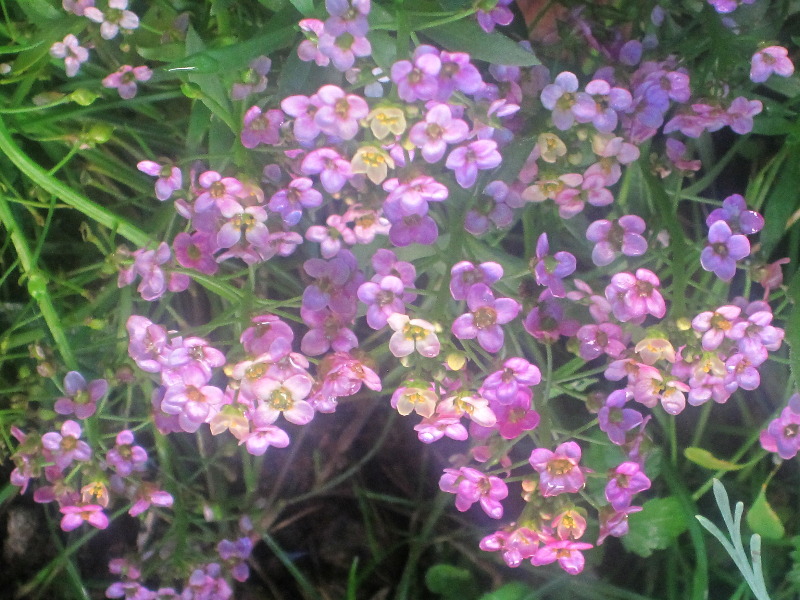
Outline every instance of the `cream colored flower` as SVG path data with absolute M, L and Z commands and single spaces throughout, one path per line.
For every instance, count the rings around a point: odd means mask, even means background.
M 387 176 L 389 168 L 394 168 L 395 164 L 392 158 L 386 151 L 374 146 L 362 146 L 356 152 L 351 161 L 351 170 L 353 174 L 361 173 L 365 173 L 370 180 L 375 184 L 380 184 Z

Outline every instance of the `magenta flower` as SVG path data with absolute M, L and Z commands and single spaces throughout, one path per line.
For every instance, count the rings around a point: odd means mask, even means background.
M 581 357 L 588 361 L 597 358 L 605 353 L 612 358 L 620 358 L 627 346 L 625 336 L 622 330 L 618 325 L 610 323 L 584 325 L 577 331 L 576 336 L 580 344 L 579 353 Z
M 483 550 L 490 552 L 500 552 L 505 563 L 512 568 L 516 568 L 526 559 L 532 557 L 540 545 L 540 534 L 528 528 L 520 527 L 510 532 L 504 529 L 483 538 L 478 546 Z
M 788 57 L 788 50 L 780 46 L 770 46 L 760 50 L 753 55 L 751 62 L 750 77 L 751 81 L 759 83 L 767 80 L 773 73 L 782 77 L 790 77 L 794 72 L 794 66 L 792 62 Z
M 50 55 L 56 58 L 63 58 L 65 63 L 65 69 L 67 77 L 74 77 L 78 72 L 81 64 L 87 61 L 89 56 L 88 49 L 81 46 L 76 36 L 72 34 L 68 34 L 62 42 L 55 42 L 50 49 Z
M 539 489 L 542 495 L 546 497 L 554 496 L 564 493 L 574 493 L 582 489 L 585 484 L 584 469 L 577 465 L 581 458 L 581 450 L 577 443 L 571 441 L 560 444 L 554 451 L 544 448 L 536 448 L 531 454 L 529 461 L 532 466 L 539 474 Z
M 634 495 L 642 491 L 649 489 L 651 484 L 650 480 L 642 470 L 637 462 L 624 462 L 610 472 L 610 478 L 605 490 L 605 494 L 606 498 L 615 510 L 621 510 L 631 505 L 632 499 Z
M 96 379 L 87 384 L 83 376 L 79 372 L 71 371 L 64 377 L 64 390 L 68 396 L 58 398 L 53 408 L 58 414 L 65 415 L 74 414 L 79 419 L 85 419 L 95 414 L 97 401 L 103 397 L 108 392 L 108 382 L 104 379 Z
M 491 401 L 495 401 L 501 404 L 510 404 L 517 399 L 519 391 L 539 384 L 541 380 L 541 373 L 538 367 L 530 363 L 524 358 L 513 357 L 504 361 L 503 368 L 490 374 L 484 381 L 480 390 L 481 395 Z
M 103 87 L 110 88 L 116 88 L 121 98 L 128 99 L 135 97 L 137 90 L 137 82 L 141 82 L 148 81 L 152 76 L 152 71 L 146 66 L 133 67 L 129 65 L 123 65 L 116 71 L 105 77 L 102 81 Z
M 316 311 L 301 307 L 300 313 L 304 323 L 310 328 L 301 340 L 301 353 L 310 356 L 322 355 L 332 349 L 336 352 L 347 352 L 358 346 L 358 339 L 355 334 L 350 328 L 352 324 L 352 319 L 344 317 L 326 308 Z
M 240 337 L 240 342 L 248 353 L 253 356 L 259 356 L 269 353 L 271 362 L 276 362 L 288 354 L 291 350 L 291 345 L 294 338 L 294 333 L 291 327 L 285 323 L 277 316 L 266 314 L 251 318 L 253 325 L 244 330 Z
M 313 225 L 308 228 L 305 236 L 308 241 L 314 242 L 320 244 L 320 252 L 323 258 L 332 258 L 341 250 L 343 243 L 352 246 L 357 242 L 354 231 L 347 226 L 347 221 L 342 215 L 336 214 L 331 214 L 326 220 L 326 225 Z
M 151 482 L 142 482 L 136 491 L 133 504 L 127 513 L 131 516 L 135 517 L 149 509 L 151 505 L 162 507 L 171 507 L 175 501 L 172 495 L 165 491 L 159 489 L 157 485 Z
M 456 508 L 461 512 L 468 510 L 475 502 L 479 502 L 481 507 L 488 516 L 497 519 L 502 518 L 503 508 L 501 501 L 507 497 L 508 489 L 505 483 L 498 477 L 486 475 L 474 468 L 464 467 L 460 469 L 444 469 L 444 474 L 440 479 L 439 486 L 442 491 L 456 494 Z
M 281 137 L 280 128 L 286 118 L 282 110 L 276 109 L 272 109 L 264 112 L 257 106 L 252 106 L 245 114 L 243 120 L 243 129 L 240 137 L 242 145 L 246 148 L 251 149 L 256 147 L 260 144 L 269 145 L 275 145 L 279 143 Z
M 237 195 L 245 188 L 238 179 L 231 177 L 224 177 L 216 171 L 205 171 L 198 177 L 199 193 L 195 201 L 195 208 L 198 213 L 206 212 L 215 205 L 223 214 L 234 214 L 242 209 Z
M 212 254 L 218 249 L 215 239 L 210 233 L 202 231 L 196 231 L 191 234 L 184 232 L 178 233 L 173 241 L 173 248 L 176 260 L 182 267 L 195 270 L 208 275 L 214 275 L 220 267 Z
M 485 86 L 479 71 L 470 61 L 469 54 L 462 52 L 452 52 L 442 51 L 440 55 L 441 67 L 438 78 L 438 84 L 439 90 L 438 99 L 443 102 L 447 101 L 453 92 L 457 90 L 469 95 L 474 94 Z
M 526 431 L 534 430 L 540 422 L 540 415 L 531 408 L 532 393 L 529 388 L 519 388 L 513 399 L 508 403 L 502 404 L 496 401 L 490 402 L 490 406 L 496 418 L 496 428 L 501 437 L 508 440 L 516 439 Z
M 504 334 L 500 325 L 508 323 L 517 316 L 521 308 L 517 301 L 510 298 L 495 298 L 491 290 L 484 284 L 476 284 L 470 288 L 467 297 L 467 304 L 470 311 L 456 318 L 452 326 L 452 332 L 459 339 L 477 339 L 482 348 L 488 352 L 494 353 L 499 351 L 502 347 L 504 342 Z
M 709 244 L 702 250 L 700 258 L 703 269 L 707 271 L 713 271 L 722 281 L 729 281 L 734 277 L 736 269 L 736 261 L 747 257 L 750 253 L 750 242 L 744 235 L 732 233 L 731 229 L 725 221 L 720 220 L 712 223 L 709 229 L 708 238 Z
M 600 529 L 597 544 L 600 545 L 609 535 L 613 537 L 622 537 L 627 534 L 629 530 L 628 519 L 629 514 L 640 512 L 643 507 L 633 506 L 629 506 L 617 511 L 610 506 L 606 506 L 599 512 L 600 524 Z
M 776 452 L 783 460 L 789 460 L 795 457 L 800 449 L 800 412 L 800 394 L 793 394 L 789 400 L 788 405 L 782 411 L 779 417 L 770 422 L 766 430 L 761 432 L 760 441 L 763 448 L 771 452 Z
M 572 575 L 576 575 L 583 571 L 585 563 L 585 559 L 581 551 L 591 549 L 592 545 L 588 543 L 569 540 L 561 540 L 551 539 L 546 541 L 544 545 L 535 552 L 531 559 L 531 563 L 535 566 L 539 566 L 552 563 L 558 561 L 559 565 L 563 570 Z
M 663 298 L 658 289 L 660 282 L 657 276 L 647 269 L 638 269 L 635 275 L 626 272 L 615 274 L 605 292 L 606 297 L 610 303 L 615 317 L 622 322 L 632 321 L 636 322 L 642 320 L 648 313 L 660 319 L 666 314 L 666 306 Z
M 497 143 L 492 140 L 477 140 L 464 146 L 460 146 L 451 151 L 447 158 L 445 166 L 453 171 L 458 184 L 463 188 L 470 188 L 475 184 L 479 170 L 495 169 L 503 160 L 497 149 Z
M 103 507 L 99 505 L 87 504 L 89 505 L 65 506 L 60 507 L 60 511 L 64 516 L 61 521 L 61 527 L 63 531 L 68 532 L 77 528 L 85 522 L 98 529 L 104 529 L 108 526 L 109 522 L 108 518 L 103 511 Z
M 696 316 L 692 321 L 692 328 L 696 331 L 703 333 L 702 342 L 702 346 L 705 351 L 712 351 L 718 348 L 732 329 L 734 323 L 738 318 L 741 312 L 741 308 L 733 305 L 727 305 L 718 308 L 716 311 L 705 311 Z
M 371 55 L 372 49 L 370 41 L 364 35 L 354 35 L 346 31 L 336 35 L 329 33 L 326 24 L 325 30 L 319 36 L 317 47 L 321 54 L 329 58 L 335 68 L 340 71 L 345 72 L 352 68 L 355 63 L 356 57 L 365 57 Z
M 459 416 L 440 414 L 436 413 L 432 417 L 423 419 L 420 423 L 414 426 L 414 430 L 418 432 L 418 439 L 423 443 L 430 444 L 441 439 L 445 436 L 455 440 L 462 441 L 467 440 L 469 436 L 467 429 L 462 424 Z
M 153 161 L 140 161 L 137 165 L 138 170 L 146 174 L 157 178 L 155 185 L 155 190 L 156 196 L 160 201 L 164 201 L 170 198 L 173 193 L 181 188 L 182 184 L 182 175 L 180 169 L 174 165 L 166 164 L 162 165 Z
M 763 109 L 763 104 L 758 100 L 749 100 L 744 97 L 737 97 L 732 102 L 730 106 L 725 113 L 726 123 L 734 132 L 743 135 L 752 131 L 753 125 L 753 117 L 761 113 Z

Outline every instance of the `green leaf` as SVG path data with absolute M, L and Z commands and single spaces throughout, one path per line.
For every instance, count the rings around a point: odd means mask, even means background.
M 782 169 L 781 174 L 766 200 L 765 219 L 765 225 L 760 234 L 763 256 L 768 257 L 780 242 L 786 231 L 786 227 L 792 214 L 800 204 L 800 196 L 797 195 L 797 191 L 800 187 L 800 161 L 794 160 L 788 160 Z M 796 145 L 792 146 L 787 145 L 788 155 L 795 157 L 798 149 Z
M 290 0 L 291 4 L 296 8 L 298 12 L 305 17 L 311 16 L 314 11 L 314 4 L 313 0 Z
M 743 469 L 746 465 L 737 464 L 721 459 L 716 458 L 712 453 L 704 449 L 696 447 L 687 447 L 684 451 L 684 456 L 690 461 L 700 466 L 711 470 L 720 471 L 728 471 Z
M 425 581 L 426 585 L 430 591 L 439 594 L 445 598 L 464 600 L 475 597 L 475 582 L 471 573 L 466 569 L 447 564 L 436 564 L 429 568 L 425 575 Z
M 631 514 L 628 519 L 629 525 L 629 533 L 623 538 L 623 545 L 630 551 L 647 558 L 655 551 L 669 547 L 673 540 L 688 528 L 688 521 L 687 516 L 683 511 L 681 503 L 675 496 L 646 501 L 641 512 Z
M 378 30 L 368 32 L 367 37 L 370 42 L 372 49 L 372 57 L 376 64 L 388 72 L 393 63 L 397 60 L 396 41 L 387 32 Z
M 790 121 L 783 117 L 762 117 L 760 116 L 754 119 L 753 133 L 762 135 L 775 136 L 785 135 L 793 129 L 793 125 Z
M 789 78 L 777 77 L 770 77 L 769 80 L 763 84 L 770 89 L 783 95 L 789 98 L 796 98 L 800 93 L 800 77 L 794 76 Z
M 762 538 L 775 540 L 782 539 L 785 534 L 785 529 L 780 519 L 766 499 L 765 488 L 763 485 L 755 501 L 746 516 L 747 523 L 754 533 L 759 534 Z
M 533 589 L 521 582 L 511 582 L 494 591 L 481 596 L 479 600 L 523 600 L 529 597 Z
M 792 278 L 787 295 L 794 303 L 786 323 L 785 334 L 785 338 L 789 346 L 789 364 L 791 373 L 796 387 L 800 384 L 800 274 L 798 270 Z
M 526 50 L 509 38 L 499 32 L 486 33 L 476 22 L 470 19 L 463 19 L 458 21 L 425 29 L 421 32 L 438 44 L 450 51 L 460 51 L 469 53 L 472 58 L 500 65 L 519 66 L 535 66 L 541 64 L 535 54 Z
M 136 51 L 143 59 L 165 62 L 170 62 L 179 60 L 185 56 L 184 44 L 180 42 L 174 42 L 152 47 L 137 47 Z

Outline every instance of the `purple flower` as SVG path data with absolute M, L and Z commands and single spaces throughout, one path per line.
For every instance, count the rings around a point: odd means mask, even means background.
M 520 303 L 510 298 L 501 298 L 495 299 L 491 290 L 484 284 L 480 283 L 472 286 L 467 295 L 467 304 L 470 311 L 456 318 L 452 326 L 452 332 L 459 339 L 477 339 L 482 348 L 488 352 L 494 353 L 499 351 L 502 347 L 504 342 L 504 334 L 500 325 L 507 323 L 515 318 L 521 309 Z
M 726 222 L 733 233 L 740 233 L 748 235 L 759 232 L 764 227 L 764 218 L 757 211 L 747 210 L 746 200 L 740 194 L 734 194 L 724 199 L 722 208 L 718 208 L 712 211 L 708 216 L 705 223 L 710 227 L 713 223 L 720 220 Z
M 640 465 L 635 462 L 624 462 L 610 473 L 611 477 L 605 489 L 605 494 L 606 498 L 614 509 L 619 511 L 631 505 L 632 498 L 635 494 L 650 488 L 651 483 L 649 479 L 641 469 Z
M 293 179 L 286 187 L 279 190 L 273 194 L 268 203 L 269 210 L 280 214 L 285 224 L 291 227 L 297 224 L 302 216 L 302 208 L 316 208 L 322 204 L 322 195 L 318 190 L 314 189 L 312 180 L 306 177 L 299 177 Z
M 479 9 L 476 16 L 479 25 L 486 33 L 491 33 L 497 25 L 505 26 L 510 24 L 513 20 L 513 12 L 507 7 L 513 0 L 495 0 L 494 2 L 482 3 L 478 4 Z
M 556 128 L 562 131 L 565 131 L 571 128 L 574 122 L 574 116 L 571 110 L 575 102 L 575 97 L 579 84 L 577 77 L 573 73 L 566 71 L 559 74 L 553 83 L 546 86 L 541 92 L 540 99 L 544 107 L 552 111 L 551 117 Z
M 644 220 L 634 215 L 626 215 L 616 220 L 598 220 L 589 225 L 586 232 L 586 238 L 590 241 L 595 243 L 592 253 L 592 260 L 596 266 L 606 266 L 612 262 L 620 251 L 627 256 L 642 256 L 648 248 L 647 242 L 641 234 L 645 231 L 646 226 Z
M 133 445 L 134 437 L 131 431 L 127 430 L 123 430 L 116 437 L 115 446 L 108 451 L 106 455 L 106 462 L 122 477 L 126 477 L 135 471 L 140 472 L 145 470 L 145 464 L 148 459 L 147 452 L 140 446 Z
M 794 72 L 794 66 L 792 62 L 788 57 L 788 50 L 780 46 L 770 46 L 760 50 L 753 55 L 751 62 L 750 77 L 751 81 L 759 83 L 767 80 L 770 75 L 774 73 L 783 77 L 790 77 Z
M 736 269 L 736 261 L 747 257 L 750 253 L 750 242 L 744 235 L 732 233 L 730 226 L 723 219 L 712 223 L 709 229 L 708 238 L 709 244 L 702 250 L 700 258 L 701 265 L 705 271 L 713 271 L 722 281 L 729 281 L 734 277 Z
M 549 245 L 547 233 L 542 233 L 537 242 L 534 269 L 534 273 L 537 284 L 547 287 L 554 297 L 559 298 L 565 297 L 566 293 L 562 279 L 575 271 L 576 265 L 576 258 L 570 252 L 561 251 L 552 256 L 549 255 Z
M 458 300 L 465 300 L 471 287 L 476 284 L 481 283 L 490 286 L 497 281 L 503 276 L 503 268 L 499 263 L 491 262 L 482 263 L 476 267 L 474 264 L 468 261 L 460 261 L 451 267 L 451 274 L 450 289 L 453 299 Z
M 231 91 L 231 99 L 236 100 L 241 100 L 252 94 L 257 94 L 262 92 L 266 89 L 268 81 L 266 76 L 270 71 L 272 64 L 271 59 L 266 56 L 260 56 L 253 59 L 249 64 L 248 69 L 241 73 L 240 80 L 233 84 Z
M 102 38 L 106 40 L 112 39 L 119 33 L 120 27 L 124 30 L 132 30 L 138 28 L 139 24 L 139 19 L 137 15 L 127 9 L 128 4 L 128 0 L 108 0 L 108 10 L 106 15 L 94 6 L 83 8 L 83 15 L 92 21 L 101 24 L 100 30 Z
M 405 308 L 402 298 L 404 290 L 404 283 L 397 277 L 389 275 L 376 282 L 371 281 L 363 283 L 358 289 L 358 298 L 367 305 L 367 322 L 370 327 L 377 330 L 383 328 L 387 323 L 387 318 L 396 313 L 405 313 Z
M 445 166 L 454 171 L 455 177 L 459 185 L 463 188 L 471 188 L 475 183 L 479 170 L 486 170 L 496 168 L 503 160 L 497 149 L 497 143 L 492 140 L 477 140 L 464 146 L 460 146 L 451 151 L 447 158 Z
M 441 60 L 436 49 L 427 45 L 421 45 L 416 48 L 412 57 L 413 62 L 405 60 L 395 62 L 391 68 L 391 79 L 397 86 L 397 91 L 400 98 L 408 102 L 419 100 L 427 101 L 435 98 L 438 94 L 438 78 L 441 67 Z
M 79 419 L 85 419 L 95 414 L 97 401 L 108 392 L 108 382 L 104 379 L 96 379 L 87 384 L 83 376 L 79 372 L 71 371 L 64 377 L 64 390 L 68 396 L 58 398 L 53 408 L 58 414 L 65 415 L 74 414 Z
M 469 95 L 474 94 L 483 88 L 485 84 L 477 68 L 471 63 L 469 54 L 461 52 L 452 52 L 442 51 L 440 55 L 441 65 L 438 80 L 439 93 L 437 98 L 445 103 L 456 90 Z
M 576 121 L 580 123 L 592 123 L 600 133 L 610 133 L 616 128 L 618 121 L 617 111 L 622 112 L 627 110 L 632 104 L 632 97 L 628 90 L 616 87 L 612 88 L 609 83 L 601 79 L 596 79 L 587 84 L 585 92 L 577 94 L 575 102 L 571 109 Z
M 541 381 L 541 374 L 540 369 L 523 358 L 510 358 L 503 362 L 503 369 L 491 373 L 484 381 L 480 390 L 481 395 L 491 401 L 495 401 L 501 404 L 510 404 L 516 399 L 519 390 L 538 385 Z
M 626 433 L 643 423 L 643 415 L 634 409 L 624 408 L 630 394 L 625 390 L 617 390 L 609 394 L 604 406 L 600 408 L 598 414 L 599 428 L 607 434 L 611 442 L 620 446 L 626 443 Z

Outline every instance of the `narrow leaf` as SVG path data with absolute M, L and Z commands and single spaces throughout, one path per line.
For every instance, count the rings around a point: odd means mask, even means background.
M 741 469 L 747 466 L 717 458 L 707 450 L 696 447 L 689 447 L 684 450 L 684 455 L 688 460 L 705 468 L 717 471 L 728 471 Z
M 526 50 L 509 38 L 498 32 L 487 33 L 474 21 L 470 19 L 463 19 L 455 22 L 424 29 L 423 33 L 434 41 L 448 50 L 466 52 L 470 54 L 472 58 L 500 65 L 519 66 L 533 66 L 541 64 L 535 54 Z

